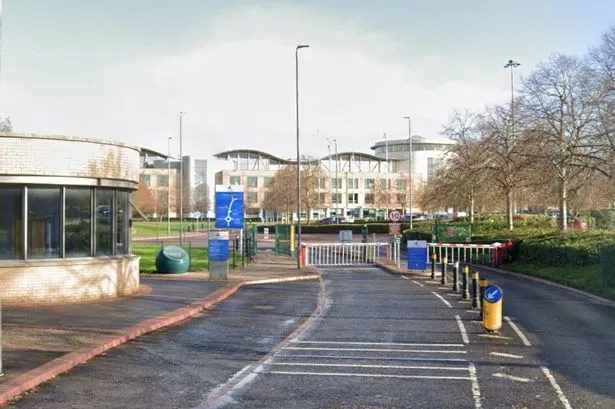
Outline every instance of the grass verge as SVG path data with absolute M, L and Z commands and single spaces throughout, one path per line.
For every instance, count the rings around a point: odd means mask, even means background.
M 140 273 L 156 273 L 155 259 L 160 249 L 160 245 L 156 244 L 138 244 L 134 243 L 132 247 L 132 253 L 141 257 L 140 264 Z M 191 258 L 191 272 L 202 272 L 208 270 L 208 248 L 200 247 L 192 247 L 190 250 L 188 247 L 184 247 L 185 251 L 188 252 Z M 237 267 L 241 265 L 241 257 L 237 256 L 235 262 Z M 229 265 L 232 269 L 232 261 L 230 251 L 229 252 Z

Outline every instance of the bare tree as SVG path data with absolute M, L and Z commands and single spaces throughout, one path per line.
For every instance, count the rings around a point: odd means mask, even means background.
M 150 215 L 155 213 L 157 205 L 156 196 L 153 191 L 147 185 L 143 183 L 139 183 L 138 188 L 133 194 L 133 198 L 132 200 L 136 208 L 140 210 L 143 214 Z
M 206 214 L 209 208 L 210 204 L 210 197 L 209 186 L 204 182 L 195 187 L 193 190 L 193 202 L 195 211 L 198 211 L 204 214 Z

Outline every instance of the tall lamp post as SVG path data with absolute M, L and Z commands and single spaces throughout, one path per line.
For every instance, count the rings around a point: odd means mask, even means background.
M 179 128 L 180 150 L 179 158 L 180 162 L 180 207 L 179 211 L 180 221 L 180 230 L 179 241 L 180 247 L 183 243 L 183 136 L 182 132 L 183 122 L 183 116 L 185 113 L 183 111 L 179 113 Z
M 295 51 L 295 86 L 296 96 L 296 157 L 297 162 L 296 177 L 296 189 L 297 227 L 297 268 L 301 269 L 301 259 L 299 254 L 301 242 L 301 221 L 300 217 L 301 213 L 300 194 L 300 141 L 299 118 L 299 72 L 298 53 L 300 49 L 309 47 L 309 45 L 302 44 L 304 45 L 297 45 Z
M 511 58 L 503 68 L 510 68 L 510 78 L 511 100 L 511 132 L 514 139 L 514 127 L 515 123 L 514 106 L 514 69 L 522 64 L 512 59 Z
M 167 165 L 168 163 L 167 176 L 168 179 L 167 184 L 167 236 L 171 236 L 171 219 L 170 215 L 171 205 L 171 168 L 170 164 L 171 158 L 171 150 L 170 146 L 172 138 L 170 135 L 168 138 L 168 152 Z
M 413 169 L 412 156 L 413 150 L 411 130 L 411 123 L 412 125 L 411 117 L 407 116 L 403 118 L 408 120 L 408 161 L 409 183 L 409 193 L 408 197 L 409 205 L 409 213 L 410 211 L 409 224 L 411 230 L 413 227 L 412 213 L 413 199 L 412 193 L 413 189 Z

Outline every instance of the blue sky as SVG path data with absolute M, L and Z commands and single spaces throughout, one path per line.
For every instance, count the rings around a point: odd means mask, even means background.
M 600 35 L 615 21 L 615 1 L 490 1 L 484 0 L 328 1 L 118 0 L 4 0 L 2 31 L 2 85 L 0 89 L 0 111 L 11 117 L 16 131 L 75 135 L 117 140 L 167 151 L 167 136 L 174 136 L 176 152 L 178 111 L 187 111 L 184 122 L 184 151 L 205 158 L 218 151 L 237 148 L 256 148 L 286 157 L 294 155 L 294 45 L 307 42 L 312 47 L 301 51 L 301 117 L 302 151 L 317 155 L 326 154 L 326 137 L 337 138 L 340 150 L 365 151 L 385 133 L 391 138 L 407 137 L 403 116 L 413 116 L 413 133 L 435 137 L 454 108 L 480 109 L 486 105 L 506 101 L 509 94 L 509 73 L 502 67 L 510 57 L 524 64 L 515 72 L 521 77 L 552 53 L 581 54 L 600 42 Z

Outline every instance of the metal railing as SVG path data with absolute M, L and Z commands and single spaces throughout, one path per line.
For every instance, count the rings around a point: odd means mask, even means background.
M 301 243 L 301 249 L 302 265 L 309 265 L 333 266 L 356 265 L 371 265 L 377 263 L 389 263 L 391 259 L 391 247 L 389 243 Z
M 484 244 L 458 243 L 429 243 L 429 254 L 436 254 L 437 261 L 441 261 L 446 256 L 448 263 L 458 262 L 478 264 L 488 264 L 495 265 L 499 264 L 497 255 L 500 247 L 500 243 Z

